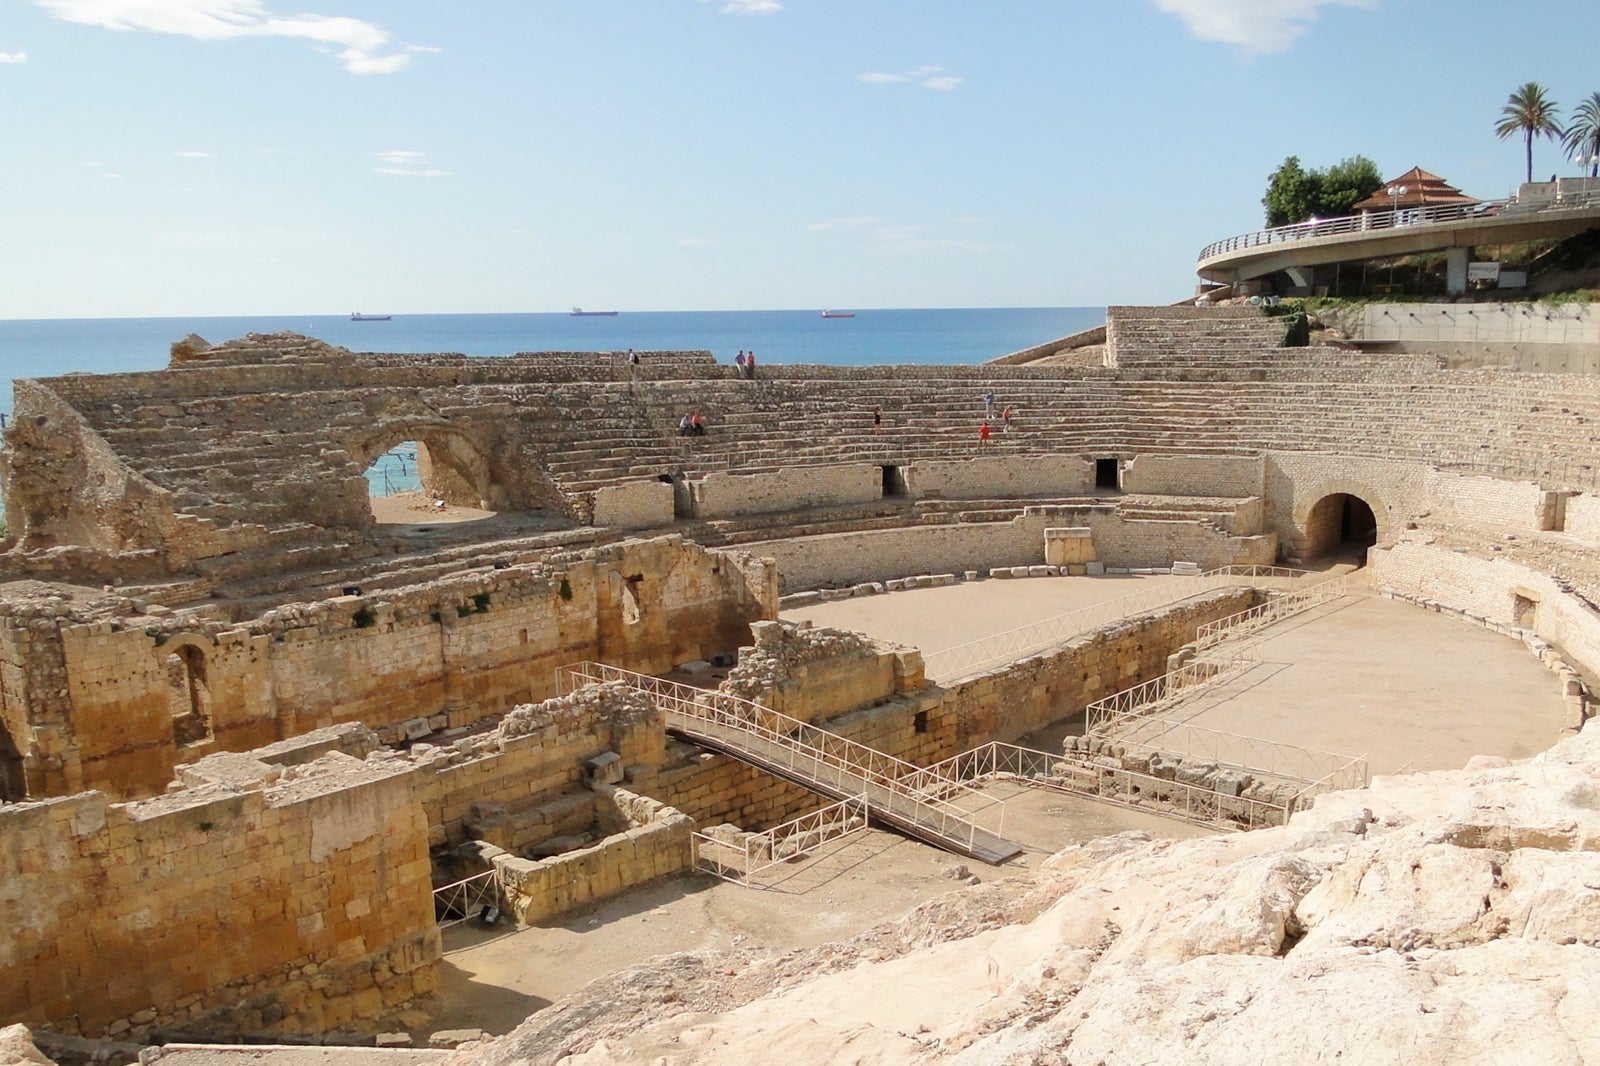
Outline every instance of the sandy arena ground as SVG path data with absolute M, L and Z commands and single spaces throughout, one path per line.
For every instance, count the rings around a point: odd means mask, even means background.
M 753 889 L 702 876 L 679 876 L 524 932 L 459 926 L 447 931 L 444 976 L 436 1012 L 405 1019 L 416 1036 L 441 1029 L 477 1027 L 496 1034 L 508 1031 L 531 1013 L 594 979 L 659 954 L 755 945 L 793 949 L 839 939 L 900 916 L 918 903 L 959 887 L 947 872 L 958 864 L 987 882 L 1074 842 L 1133 828 L 1164 837 L 1194 836 L 1208 830 L 1138 812 L 1040 791 L 997 786 L 1007 798 L 1004 833 L 1030 849 L 1006 868 L 989 868 L 884 831 L 868 830 L 773 875 L 765 888 Z M 1560 709 L 1559 684 L 1519 642 L 1398 602 L 1360 595 L 1282 622 L 1262 639 L 1262 665 L 1182 712 L 1197 724 L 1312 748 L 1371 755 L 1372 773 L 1461 765 L 1473 754 L 1489 752 L 1523 759 L 1556 740 Z M 848 600 L 785 613 L 784 618 L 803 619 L 934 650 L 1051 617 L 1169 578 L 1133 576 L 991 581 Z M 1029 739 L 1032 746 L 1057 751 L 1061 733 L 1082 731 L 1081 718 Z

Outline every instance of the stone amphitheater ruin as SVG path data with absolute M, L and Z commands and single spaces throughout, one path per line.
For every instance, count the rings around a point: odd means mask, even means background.
M 1496 359 L 1480 344 L 1466 361 L 1425 342 L 1386 350 L 1281 346 L 1283 323 L 1252 308 L 1112 308 L 1092 359 L 1049 350 L 978 366 L 764 366 L 748 381 L 704 352 L 650 352 L 632 373 L 619 353 L 525 353 L 498 358 L 357 354 L 290 333 L 176 346 L 168 370 L 19 381 L 0 462 L 8 527 L 0 581 L 0 1021 L 73 1038 L 139 1043 L 208 1038 L 365 1040 L 438 987 L 444 918 L 544 923 L 668 876 L 743 876 L 872 821 L 976 860 L 1004 863 L 1018 853 L 983 790 L 999 781 L 1143 810 L 1224 831 L 1180 843 L 1118 836 L 1065 849 L 1008 882 L 984 883 L 823 954 L 672 956 L 578 994 L 458 1061 L 826 1061 L 842 1047 L 861 1061 L 1218 1061 L 1483 1057 L 1514 1034 L 1548 1062 L 1600 1059 L 1600 1033 L 1585 1005 L 1600 927 L 1595 736 L 1581 731 L 1600 660 L 1600 378 Z M 1377 601 L 1520 644 L 1551 673 L 1556 712 L 1538 756 L 1408 774 L 1298 747 L 1300 734 L 1260 738 L 1204 730 L 1176 710 L 1252 669 L 1269 627 L 1332 602 Z M 1142 572 L 1176 575 L 1121 602 L 979 648 L 923 649 L 777 618 L 782 610 L 1027 577 L 1089 582 Z M 377 522 L 364 471 L 397 444 L 414 441 L 428 498 L 487 513 L 474 523 Z M 1022 413 L 1017 428 L 978 442 L 988 392 Z M 1448 699 L 1420 696 L 1421 744 L 1454 728 Z M 1063 721 L 1070 736 L 1044 753 L 1017 743 Z M 678 436 L 679 417 L 706 412 L 706 436 Z

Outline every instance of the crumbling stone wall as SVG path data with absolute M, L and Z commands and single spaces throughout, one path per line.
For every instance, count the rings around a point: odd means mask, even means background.
M 723 653 L 748 642 L 749 622 L 776 613 L 776 581 L 769 563 L 736 553 L 710 552 L 674 536 L 610 546 L 542 564 L 470 573 L 417 586 L 275 608 L 241 624 L 223 623 L 203 612 L 169 612 L 152 616 L 68 604 L 62 597 L 0 601 L 0 689 L 5 695 L 3 717 L 27 790 L 10 794 L 39 797 L 96 787 L 118 797 L 150 794 L 170 780 L 175 766 L 220 750 L 242 750 L 339 722 L 359 721 L 394 735 L 406 720 L 441 716 L 456 727 L 551 694 L 556 667 L 588 659 L 625 663 L 644 672 L 666 671 L 678 663 Z M 199 666 L 209 718 L 200 736 L 175 736 L 169 659 L 183 648 Z
M 432 912 L 426 826 L 408 771 L 333 755 L 270 780 L 185 789 L 151 800 L 119 805 L 98 793 L 0 807 L 0 920 L 9 932 L 0 945 L 0 1018 L 71 1034 L 139 1037 L 154 1028 L 319 1032 L 379 1013 L 435 987 L 439 942 Z

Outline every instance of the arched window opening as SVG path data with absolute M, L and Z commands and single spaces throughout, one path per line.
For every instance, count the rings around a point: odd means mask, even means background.
M 464 436 L 449 432 L 418 433 L 415 439 L 403 440 L 378 453 L 365 472 L 374 519 L 380 524 L 409 525 L 469 521 L 488 517 L 496 511 L 486 460 Z
M 201 649 L 192 645 L 182 645 L 165 658 L 169 710 L 172 717 L 174 741 L 179 748 L 212 740 L 213 734 L 210 691 L 207 683 L 205 657 Z

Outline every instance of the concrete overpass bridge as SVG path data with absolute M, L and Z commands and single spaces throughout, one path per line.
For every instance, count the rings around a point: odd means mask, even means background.
M 1577 193 L 1554 195 L 1555 185 L 1539 183 L 1553 192 L 1549 197 L 1529 196 L 1472 204 L 1453 204 L 1370 213 L 1259 230 L 1212 243 L 1199 254 L 1196 273 L 1209 282 L 1235 284 L 1279 272 L 1287 272 L 1297 285 L 1309 286 L 1312 266 L 1440 251 L 1447 253 L 1447 291 L 1457 293 L 1466 291 L 1469 250 L 1474 245 L 1494 245 L 1571 237 L 1600 226 L 1600 188 L 1587 182 Z

